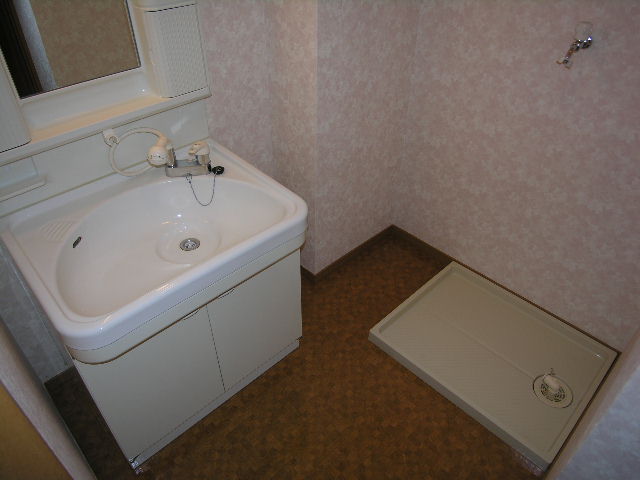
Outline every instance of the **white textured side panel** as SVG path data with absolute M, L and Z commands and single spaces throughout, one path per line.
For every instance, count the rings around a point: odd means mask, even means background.
M 31 139 L 29 130 L 22 114 L 5 60 L 0 52 L 0 152 L 14 148 L 29 142 Z
M 53 327 L 30 290 L 21 274 L 14 263 L 10 254 L 6 249 L 4 243 L 0 241 L 0 322 L 4 324 L 18 344 L 22 352 L 42 383 L 61 373 L 66 369 L 72 366 L 71 360 Z
M 198 27 L 196 5 L 187 5 L 158 11 L 145 11 L 142 15 L 149 45 L 149 54 L 153 70 L 157 92 L 161 97 L 173 97 L 207 87 L 207 82 Z
M 40 435 L 73 479 L 78 480 L 95 480 L 95 477 L 79 449 L 72 438 L 42 385 L 34 378 L 33 373 L 11 335 L 0 320 L 0 381 Z

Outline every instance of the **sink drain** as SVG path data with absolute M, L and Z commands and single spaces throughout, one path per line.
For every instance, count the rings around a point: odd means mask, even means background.
M 198 239 L 194 238 L 188 238 L 183 240 L 182 240 L 179 245 L 180 249 L 184 251 L 191 251 L 195 250 L 200 246 L 200 242 Z

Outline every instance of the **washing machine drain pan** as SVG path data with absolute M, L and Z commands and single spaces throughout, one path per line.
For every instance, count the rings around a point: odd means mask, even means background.
M 453 262 L 370 330 L 370 340 L 541 468 L 545 469 L 554 458 L 614 360 L 615 352 L 557 319 L 473 272 Z M 533 390 L 534 382 L 552 370 L 571 388 L 572 398 L 569 404 L 559 408 L 551 402 L 541 401 Z

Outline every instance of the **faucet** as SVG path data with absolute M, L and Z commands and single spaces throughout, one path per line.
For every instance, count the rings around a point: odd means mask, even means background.
M 193 143 L 189 150 L 187 154 L 191 157 L 195 157 L 196 161 L 201 165 L 206 167 L 210 162 L 210 150 L 209 146 L 206 142 L 201 141 Z
M 173 167 L 175 166 L 176 159 L 175 156 L 175 152 L 173 146 L 170 144 L 167 148 L 167 155 L 166 166 Z
M 192 144 L 189 149 L 187 159 L 176 159 L 174 154 L 172 162 L 167 161 L 165 168 L 165 172 L 168 177 L 177 177 L 190 175 L 194 176 L 199 175 L 205 175 L 209 173 L 210 161 L 210 149 L 208 144 L 204 141 L 199 141 Z

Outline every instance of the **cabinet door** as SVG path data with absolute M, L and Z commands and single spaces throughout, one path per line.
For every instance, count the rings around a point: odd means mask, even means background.
M 207 305 L 212 324 L 214 337 L 224 383 L 227 390 L 301 336 L 301 314 L 299 250 L 260 273 L 244 282 Z
M 77 368 L 118 443 L 128 459 L 134 457 L 164 437 L 186 420 L 224 392 L 207 312 L 204 307 L 114 360 L 103 364 L 91 365 L 75 362 Z

